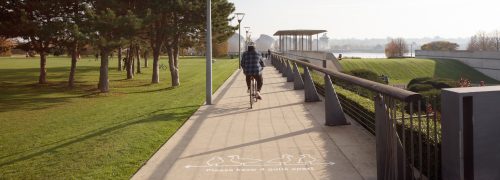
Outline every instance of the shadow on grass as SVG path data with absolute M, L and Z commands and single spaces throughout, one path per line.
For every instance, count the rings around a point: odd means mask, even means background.
M 94 130 L 94 131 L 78 135 L 55 142 L 20 152 L 0 157 L 1 159 L 5 159 L 11 157 L 26 153 L 20 157 L 2 162 L 0 162 L 0 168 L 18 162 L 30 159 L 44 154 L 49 152 L 53 152 L 58 149 L 66 147 L 76 143 L 82 142 L 86 140 L 106 134 L 121 129 L 134 125 L 144 123 L 156 122 L 161 121 L 185 120 L 185 118 L 190 116 L 193 112 L 189 111 L 184 111 L 181 113 L 169 113 L 155 114 L 162 111 L 191 108 L 200 106 L 194 105 L 190 105 L 192 106 L 187 106 L 171 108 L 158 110 L 142 116 L 138 117 L 133 120 L 126 121 L 109 127 Z M 49 148 L 44 148 L 52 145 L 56 145 Z
M 130 92 L 129 94 L 135 94 L 150 93 L 161 92 L 165 91 L 169 91 L 174 89 L 177 87 L 171 87 L 173 86 L 165 88 L 151 90 L 145 91 Z
M 480 81 L 484 81 L 488 84 L 496 84 L 500 83 L 500 82 L 493 79 L 487 76 L 473 68 L 459 61 L 450 59 L 429 59 L 435 62 L 435 68 L 434 77 L 451 79 L 457 81 L 462 77 L 469 79 L 474 84 L 479 84 Z
M 67 82 L 69 71 L 69 67 L 56 67 L 47 69 L 48 74 L 47 78 L 49 82 L 46 84 L 37 84 L 39 73 L 39 68 L 11 69 L 0 69 L 0 86 L 3 88 L 0 88 L 0 112 L 14 111 L 19 110 L 38 110 L 48 108 L 54 105 L 70 102 L 74 98 L 87 98 L 100 97 L 96 84 L 91 84 L 87 81 L 78 81 L 78 77 L 76 77 L 75 87 L 71 88 L 67 87 Z M 78 76 L 84 76 L 98 70 L 98 68 L 91 66 L 78 66 L 76 72 Z M 165 91 L 173 89 L 171 86 L 170 88 L 147 91 L 132 92 L 135 93 L 145 93 Z M 132 87 L 146 87 L 152 84 L 144 84 L 136 85 L 135 82 L 130 85 Z M 110 80 L 116 82 L 127 81 L 127 79 L 121 80 Z M 119 87 L 123 89 L 127 87 Z M 110 94 L 117 94 L 115 92 Z
M 0 82 L 3 81 L 10 81 L 23 83 L 26 82 L 30 82 L 37 83 L 39 76 L 39 68 L 23 68 L 19 69 L 0 69 L 0 74 L 3 74 L 0 78 Z M 62 79 L 67 80 L 69 73 L 69 67 L 52 67 L 47 69 L 47 79 L 49 82 L 53 79 Z M 76 70 L 76 74 L 82 74 L 90 72 L 98 72 L 98 68 L 94 66 L 79 66 Z

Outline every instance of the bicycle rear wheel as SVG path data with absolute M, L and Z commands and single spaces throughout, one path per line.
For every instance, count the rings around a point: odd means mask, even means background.
M 250 88 L 249 99 L 250 97 L 249 101 L 250 99 L 250 107 L 252 110 L 253 106 L 254 98 L 255 94 L 254 93 L 255 89 L 254 82 L 255 81 L 253 77 L 251 79 Z

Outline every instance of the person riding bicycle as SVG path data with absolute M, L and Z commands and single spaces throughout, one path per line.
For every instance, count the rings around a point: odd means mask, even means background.
M 258 99 L 262 99 L 261 95 L 260 97 L 260 92 L 263 84 L 263 80 L 262 73 L 264 65 L 261 55 L 257 51 L 255 48 L 255 45 L 251 44 L 248 47 L 247 51 L 242 54 L 241 66 L 246 77 L 247 88 L 248 88 L 247 92 L 250 92 L 250 88 L 251 78 L 253 77 L 257 82 L 257 92 L 256 96 Z

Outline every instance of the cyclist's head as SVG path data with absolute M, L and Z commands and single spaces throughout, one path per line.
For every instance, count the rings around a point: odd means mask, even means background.
M 255 51 L 255 44 L 253 42 L 249 42 L 247 47 L 247 51 Z
M 249 45 L 247 51 L 255 51 L 255 46 L 251 45 Z

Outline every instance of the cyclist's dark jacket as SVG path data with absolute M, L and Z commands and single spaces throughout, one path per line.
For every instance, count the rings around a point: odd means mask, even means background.
M 245 75 L 260 75 L 262 74 L 263 64 L 261 55 L 256 51 L 245 51 L 242 56 L 242 60 L 241 65 Z

